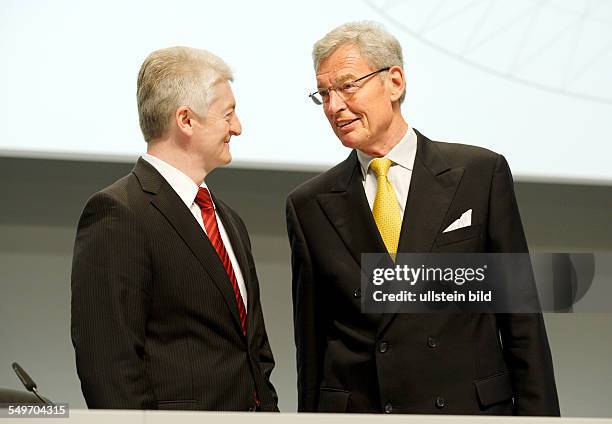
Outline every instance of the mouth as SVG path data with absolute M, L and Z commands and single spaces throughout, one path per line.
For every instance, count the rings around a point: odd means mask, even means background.
M 359 120 L 359 118 L 355 118 L 357 119 L 348 120 L 336 121 L 336 124 L 337 128 L 342 128 L 346 127 L 351 124 Z

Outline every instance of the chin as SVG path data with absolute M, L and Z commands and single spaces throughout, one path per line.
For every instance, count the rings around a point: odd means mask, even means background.
M 348 148 L 353 149 L 358 149 L 361 144 L 360 140 L 358 140 L 354 138 L 349 136 L 347 137 L 339 137 L 340 140 L 343 145 Z
M 227 144 L 224 144 L 223 148 L 219 153 L 219 161 L 222 165 L 226 165 L 230 163 L 232 160 L 232 155 L 229 146 L 229 144 L 225 143 Z

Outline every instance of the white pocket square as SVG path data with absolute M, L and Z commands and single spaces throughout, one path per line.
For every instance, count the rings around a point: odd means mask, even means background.
M 472 211 L 472 209 L 469 209 L 461 215 L 461 217 L 449 225 L 443 232 L 444 233 L 445 233 L 456 230 L 462 228 L 467 227 L 471 225 Z

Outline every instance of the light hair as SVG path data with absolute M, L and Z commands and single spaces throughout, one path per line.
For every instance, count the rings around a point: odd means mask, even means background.
M 146 142 L 160 138 L 166 133 L 177 109 L 181 106 L 187 106 L 200 116 L 205 116 L 206 112 L 214 97 L 213 86 L 217 83 L 223 81 L 233 81 L 232 71 L 222 59 L 205 50 L 179 46 L 157 50 L 148 55 L 140 69 L 137 82 L 137 99 L 140 127 Z
M 321 63 L 339 48 L 346 46 L 356 46 L 366 63 L 375 70 L 388 67 L 397 66 L 403 69 L 403 56 L 401 46 L 397 39 L 380 24 L 373 21 L 357 21 L 347 23 L 335 28 L 314 44 L 312 54 L 314 67 L 317 72 Z M 405 99 L 405 88 L 400 99 L 400 104 Z

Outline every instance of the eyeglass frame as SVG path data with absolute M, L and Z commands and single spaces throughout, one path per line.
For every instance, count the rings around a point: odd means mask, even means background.
M 341 84 L 354 84 L 358 82 L 366 79 L 381 72 L 387 71 L 391 69 L 391 67 L 386 67 L 372 72 L 366 75 L 352 81 L 347 81 Z M 316 96 L 317 94 L 323 98 L 323 95 L 320 94 L 320 90 L 311 93 L 307 96 L 318 106 L 325 104 L 325 101 L 320 101 Z M 332 84 L 327 90 L 331 92 L 333 89 L 343 100 L 347 101 L 344 96 L 338 92 L 339 87 L 334 87 Z M 357 85 L 356 88 L 360 88 L 362 87 Z

